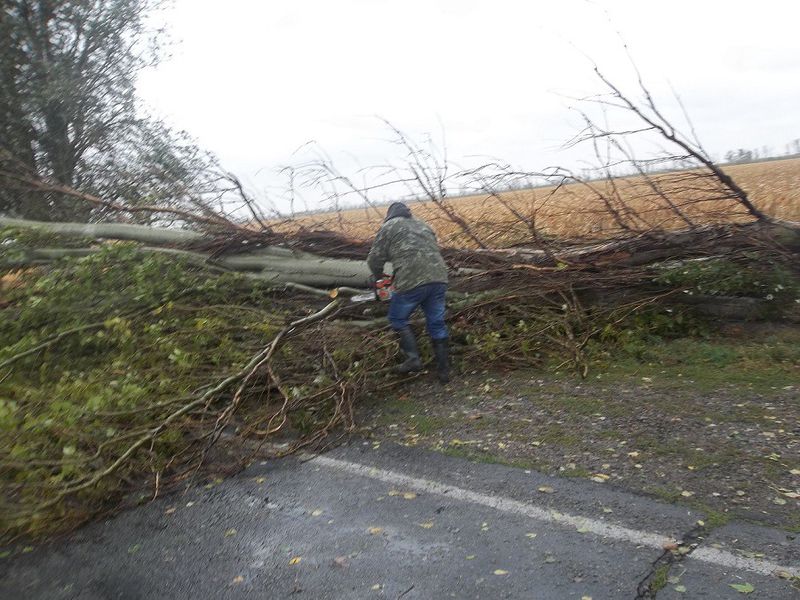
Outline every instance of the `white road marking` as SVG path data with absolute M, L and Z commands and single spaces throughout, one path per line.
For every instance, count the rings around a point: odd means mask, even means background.
M 582 532 L 629 543 L 661 550 L 664 546 L 675 541 L 660 534 L 633 529 L 595 519 L 563 513 L 553 509 L 498 496 L 493 496 L 447 484 L 348 461 L 318 455 L 308 457 L 313 464 L 419 491 L 443 496 L 546 522 L 578 529 Z M 765 560 L 742 557 L 723 550 L 707 547 L 699 547 L 691 553 L 690 558 L 732 569 L 746 570 L 765 575 L 775 575 L 784 574 L 791 577 L 800 577 L 800 566 L 784 566 Z

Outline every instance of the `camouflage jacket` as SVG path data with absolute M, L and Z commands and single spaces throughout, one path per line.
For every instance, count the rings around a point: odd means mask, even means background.
M 379 275 L 383 272 L 384 262 L 392 262 L 395 288 L 398 292 L 405 292 L 424 284 L 436 282 L 447 283 L 447 268 L 439 250 L 434 231 L 424 222 L 413 218 L 399 217 L 385 222 L 380 229 L 367 258 L 368 266 L 374 274 Z

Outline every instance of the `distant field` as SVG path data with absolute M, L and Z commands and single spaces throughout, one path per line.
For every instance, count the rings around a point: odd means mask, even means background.
M 653 186 L 640 176 L 617 179 L 613 187 L 604 182 L 592 182 L 593 186 L 609 199 L 617 217 L 596 193 L 579 184 L 504 192 L 495 197 L 487 194 L 455 198 L 446 202 L 487 245 L 503 245 L 531 237 L 528 226 L 516 216 L 515 212 L 532 221 L 543 235 L 567 238 L 586 237 L 601 238 L 619 233 L 626 226 L 641 230 L 653 227 L 676 228 L 685 227 L 687 223 L 667 202 L 672 202 L 686 218 L 696 222 L 707 223 L 746 219 L 742 210 L 731 201 L 720 198 L 720 190 L 705 179 L 699 179 L 696 172 L 686 171 L 652 176 Z M 752 201 L 767 214 L 786 219 L 800 220 L 800 158 L 739 165 L 724 166 L 724 170 L 748 192 Z M 371 239 L 381 222 L 387 207 L 379 207 L 377 212 L 370 207 L 298 217 L 297 225 L 340 231 L 357 239 Z M 459 227 L 431 202 L 416 202 L 411 205 L 414 215 L 427 221 L 434 227 L 444 245 L 471 245 Z

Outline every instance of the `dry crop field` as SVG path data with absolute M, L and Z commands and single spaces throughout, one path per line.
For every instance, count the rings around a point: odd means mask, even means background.
M 488 246 L 502 246 L 530 238 L 529 226 L 517 216 L 522 214 L 543 236 L 563 238 L 600 238 L 614 236 L 628 227 L 635 231 L 657 228 L 675 229 L 687 226 L 689 222 L 709 223 L 748 219 L 742 209 L 724 196 L 716 182 L 695 171 L 682 171 L 642 177 L 625 177 L 610 183 L 603 181 L 590 182 L 593 189 L 578 183 L 566 185 L 461 197 L 448 199 L 447 204 L 474 232 Z M 769 214 L 783 219 L 800 220 L 800 157 L 739 165 L 724 165 L 723 170 L 745 189 L 757 207 Z M 312 229 L 336 230 L 356 239 L 369 239 L 374 235 L 385 213 L 385 207 L 351 209 L 338 212 L 299 216 L 293 223 Z M 472 246 L 457 224 L 432 202 L 413 202 L 414 215 L 431 223 L 444 246 Z

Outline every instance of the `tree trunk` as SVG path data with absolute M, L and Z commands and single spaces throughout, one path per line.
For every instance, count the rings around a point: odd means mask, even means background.
M 371 271 L 364 261 L 327 258 L 279 247 L 259 248 L 248 254 L 214 257 L 198 252 L 179 249 L 142 246 L 139 251 L 166 253 L 183 257 L 194 263 L 240 272 L 276 283 L 291 282 L 324 287 L 350 286 L 364 288 Z M 0 227 L 35 229 L 69 237 L 99 239 L 111 239 L 135 241 L 145 244 L 178 244 L 206 239 L 203 234 L 192 231 L 123 224 L 92 224 L 40 222 L 0 217 Z M 99 248 L 41 248 L 28 251 L 24 257 L 4 262 L 5 267 L 17 267 L 45 263 L 69 256 L 86 256 L 99 251 Z

